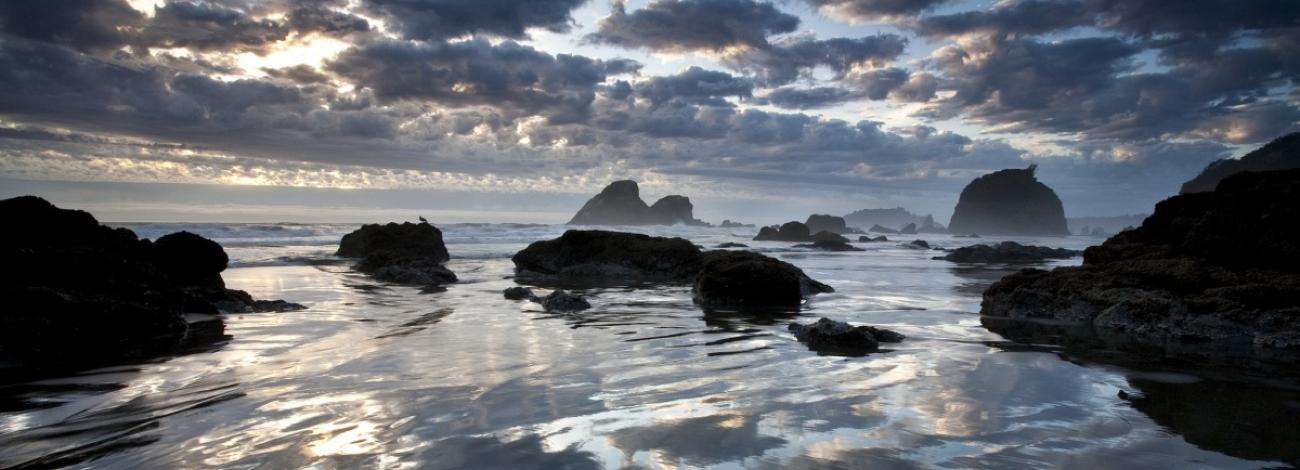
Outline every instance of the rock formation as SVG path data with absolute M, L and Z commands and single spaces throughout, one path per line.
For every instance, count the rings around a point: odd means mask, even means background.
M 856 326 L 822 317 L 817 322 L 806 325 L 791 323 L 788 328 L 798 341 L 805 343 L 809 349 L 820 353 L 853 356 L 859 356 L 878 351 L 880 342 L 902 342 L 905 336 L 894 331 L 867 326 Z
M 900 231 L 879 225 L 874 225 L 870 227 L 869 232 L 876 233 L 894 234 L 898 234 Z
M 580 296 L 569 293 L 561 289 L 557 289 L 546 296 L 535 301 L 540 303 L 545 311 L 561 313 L 566 312 L 575 312 L 585 310 L 591 308 L 590 303 Z
M 933 217 L 929 215 L 923 216 L 909 212 L 901 207 L 889 209 L 864 209 L 853 212 L 844 216 L 846 223 L 851 227 L 867 227 L 874 226 L 898 228 L 910 223 L 917 224 L 919 233 L 941 233 L 945 231 L 944 227 L 934 222 Z
M 1027 169 L 1006 169 L 978 177 L 963 189 L 948 228 L 951 233 L 973 233 L 985 235 L 1063 236 L 1069 234 L 1062 204 L 1055 192 L 1035 178 L 1036 165 L 1032 165 Z
M 1081 255 L 1079 251 L 1066 249 L 1027 245 L 1007 241 L 995 245 L 979 244 L 955 249 L 945 256 L 933 258 L 939 260 L 944 260 L 962 263 L 1033 263 L 1040 262 L 1050 259 L 1066 259 Z
M 805 224 L 810 232 L 813 233 L 824 231 L 837 234 L 849 233 L 850 231 L 844 219 L 836 216 L 821 214 L 813 214 L 807 220 Z
M 537 297 L 533 291 L 526 287 L 517 286 L 506 288 L 503 292 L 504 298 L 508 300 L 536 300 Z
M 882 235 L 874 237 L 863 235 L 864 236 L 859 236 L 858 241 L 861 242 L 885 242 L 889 240 L 886 236 Z
M 1024 270 L 992 285 L 984 294 L 982 306 L 983 321 L 989 329 L 1009 337 L 1032 339 L 1043 332 L 1042 320 L 1054 325 L 1050 334 L 1072 338 L 1121 338 L 1123 343 L 1200 356 L 1268 356 L 1280 351 L 1300 349 L 1300 169 L 1270 172 L 1242 173 L 1223 180 L 1214 192 L 1180 195 L 1162 201 L 1141 227 L 1121 233 L 1084 252 L 1083 266 L 1059 268 L 1052 271 Z
M 846 242 L 837 240 L 818 240 L 810 244 L 803 244 L 795 245 L 796 248 L 808 248 L 826 251 L 835 251 L 839 252 L 848 251 L 864 251 L 863 249 L 855 247 Z
M 708 309 L 739 305 L 747 307 L 772 306 L 782 308 L 799 305 L 803 297 L 822 292 L 831 292 L 830 288 L 807 277 L 802 271 L 790 264 L 754 252 L 719 250 L 703 252 L 688 240 L 618 232 L 570 230 L 557 239 L 534 242 L 512 258 L 521 276 L 539 276 L 561 279 L 568 283 L 588 281 L 597 284 L 624 284 L 642 282 L 694 283 L 695 299 Z
M 1211 163 L 1198 175 L 1184 184 L 1179 194 L 1213 191 L 1220 181 L 1229 176 L 1244 171 L 1262 171 L 1292 169 L 1300 168 L 1300 131 L 1280 137 L 1260 148 L 1250 152 L 1238 159 L 1223 159 Z
M 814 242 L 820 240 L 830 240 L 847 242 L 848 239 L 836 233 L 825 231 L 812 232 L 807 225 L 792 220 L 778 227 L 774 226 L 762 227 L 753 240 L 759 241 Z
M 831 287 L 811 279 L 798 268 L 788 263 L 753 252 L 717 250 L 705 253 L 705 261 L 694 283 L 694 299 L 706 309 L 723 309 L 738 308 L 743 309 L 790 308 L 797 307 L 805 297 L 824 292 L 834 292 Z
M 342 238 L 336 256 L 362 259 L 354 267 L 359 271 L 367 273 L 379 280 L 403 284 L 433 286 L 457 282 L 456 275 L 442 265 L 450 259 L 440 230 L 426 222 L 415 224 L 409 222 L 401 224 L 391 223 L 384 225 L 368 224 Z
M 669 225 L 680 224 L 704 226 L 708 224 L 693 217 L 693 206 L 688 197 L 673 195 L 666 196 L 649 206 L 640 198 L 638 184 L 634 181 L 623 180 L 613 182 L 586 203 L 568 223 L 570 225 Z
M 900 228 L 899 234 L 910 235 L 914 235 L 918 233 L 917 227 L 915 223 L 909 223 Z
M 0 361 L 15 361 L 38 368 L 92 363 L 162 353 L 187 344 L 224 338 L 224 325 L 217 313 L 299 309 L 303 306 L 282 301 L 256 301 L 243 291 L 227 289 L 220 275 L 229 260 L 221 245 L 195 234 L 180 231 L 152 241 L 138 238 L 131 230 L 101 225 L 89 212 L 59 208 L 38 197 L 26 196 L 0 201 L 0 216 L 13 223 L 0 233 L 0 257 L 5 261 L 0 273 L 0 294 L 7 304 L 0 312 Z

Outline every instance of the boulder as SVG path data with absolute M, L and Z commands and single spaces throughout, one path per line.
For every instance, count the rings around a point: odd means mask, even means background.
M 639 188 L 637 182 L 630 180 L 622 180 L 611 183 L 584 205 L 567 224 L 572 225 L 672 225 L 676 224 L 699 225 L 709 225 L 693 217 L 693 206 L 687 197 L 676 195 L 666 196 L 655 202 L 653 206 L 649 206 L 639 197 Z
M 732 221 L 728 219 L 724 219 L 718 226 L 722 228 L 751 228 L 755 225 L 751 224 L 746 224 Z
M 898 233 L 906 235 L 914 235 L 918 233 L 916 223 L 908 223 L 901 228 Z
M 450 258 L 440 230 L 426 222 L 408 223 L 390 223 L 385 225 L 367 224 L 343 237 L 335 255 L 361 259 L 354 268 L 382 281 L 404 284 L 434 286 L 457 282 L 457 276 L 443 265 Z
M 1004 235 L 1044 236 L 1064 236 L 1069 234 L 1062 204 L 1053 190 L 1037 180 L 1035 176 L 1036 165 L 1032 165 L 1026 169 L 1007 169 L 981 176 L 966 186 L 961 193 L 948 229 L 952 233 L 974 233 Z
M 879 225 L 874 225 L 867 231 L 875 233 L 896 234 L 900 231 Z
M 0 217 L 14 223 L 0 232 L 0 257 L 6 261 L 0 272 L 0 293 L 7 305 L 0 313 L 0 361 L 14 361 L 36 369 L 102 363 L 126 357 L 141 357 L 171 351 L 181 346 L 225 338 L 220 306 L 242 309 L 264 308 L 244 292 L 226 289 L 220 273 L 226 269 L 228 258 L 220 245 L 193 233 L 177 233 L 162 237 L 156 242 L 138 238 L 131 230 L 101 225 L 89 212 L 59 208 L 38 197 L 26 196 L 0 201 Z
M 726 242 L 718 245 L 717 244 L 717 248 L 748 248 L 748 245 L 740 243 L 730 242 Z
M 862 249 L 852 246 L 846 242 L 835 240 L 818 240 L 810 244 L 803 244 L 795 245 L 796 248 L 808 248 L 826 251 L 834 251 L 838 252 L 849 251 L 866 251 Z
M 805 224 L 794 221 L 790 221 L 778 227 L 772 226 L 762 227 L 754 240 L 759 241 L 783 241 L 798 242 L 811 241 L 811 232 Z
M 503 291 L 504 298 L 510 300 L 531 300 L 535 301 L 538 299 L 532 290 L 526 287 L 517 286 L 508 288 Z
M 845 237 L 839 234 L 827 231 L 822 231 L 814 233 L 807 239 L 815 242 L 820 241 L 847 243 L 849 240 Z
M 514 255 L 512 259 L 518 271 L 538 275 L 594 279 L 607 282 L 642 281 L 663 281 L 688 282 L 699 272 L 703 258 L 700 250 L 689 241 L 681 238 L 656 237 L 639 234 L 594 230 L 567 230 L 560 238 L 535 242 Z
M 563 290 L 556 290 L 539 300 L 545 311 L 550 312 L 574 312 L 589 309 L 591 306 L 589 302 L 581 297 L 567 292 Z
M 1162 201 L 1140 227 L 1115 235 L 1102 244 L 1085 250 L 1083 266 L 1060 268 L 1051 271 L 1025 270 L 996 282 L 984 294 L 981 311 L 985 325 L 993 331 L 1015 339 L 1038 340 L 1043 334 L 1070 339 L 1102 337 L 1109 343 L 1120 337 L 1120 343 L 1201 357 L 1269 357 L 1300 350 L 1300 169 L 1273 172 L 1241 173 L 1224 179 L 1214 192 L 1179 195 Z
M 858 241 L 861 242 L 885 242 L 889 240 L 886 236 L 882 235 L 874 237 L 866 236 L 859 236 Z
M 850 233 L 844 218 L 836 216 L 821 214 L 813 214 L 807 220 L 805 224 L 810 232 L 815 233 L 823 231 L 838 234 Z
M 1033 263 L 1040 262 L 1050 259 L 1066 259 L 1081 255 L 1081 251 L 1028 245 L 1024 245 L 1014 242 L 1007 241 L 993 245 L 981 244 L 954 249 L 946 255 L 933 259 L 951 261 L 961 263 Z
M 1277 138 L 1268 144 L 1237 159 L 1223 159 L 1212 162 L 1197 176 L 1182 185 L 1180 194 L 1213 191 L 1221 180 L 1231 175 L 1245 171 L 1263 171 L 1293 169 L 1300 169 L 1300 131 Z
M 821 353 L 852 356 L 859 356 L 878 351 L 880 342 L 900 342 L 905 339 L 904 335 L 893 331 L 869 326 L 854 326 L 844 322 L 836 321 L 826 318 L 821 318 L 817 322 L 806 325 L 793 323 L 788 326 L 788 330 L 801 342 L 806 344 L 809 349 Z
M 831 287 L 811 279 L 798 268 L 786 262 L 749 251 L 736 251 L 717 250 L 704 253 L 704 262 L 694 284 L 694 299 L 707 309 L 739 307 L 744 308 L 790 308 L 799 306 L 804 298 L 821 292 L 834 292 Z
M 922 249 L 927 250 L 932 249 L 931 245 L 926 241 L 917 239 L 902 245 L 904 248 L 915 249 Z

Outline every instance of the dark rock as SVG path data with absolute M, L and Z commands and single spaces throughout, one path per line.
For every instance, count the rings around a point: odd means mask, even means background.
M 878 225 L 873 225 L 869 230 L 869 232 L 891 234 L 895 234 L 899 233 L 899 231 L 882 226 Z
M 727 242 L 717 245 L 717 248 L 747 248 L 749 246 L 741 243 Z
M 555 290 L 539 301 L 547 312 L 574 312 L 589 309 L 591 306 L 588 301 L 581 297 L 567 292 L 563 290 Z
M 805 224 L 810 232 L 815 233 L 823 231 L 838 234 L 848 233 L 849 231 L 844 218 L 830 215 L 820 214 L 813 214 L 807 220 Z
M 1069 234 L 1062 204 L 1054 191 L 1035 178 L 1036 165 L 1032 165 L 1027 169 L 1006 169 L 978 177 L 963 189 L 949 227 L 949 232 L 1009 235 L 1050 236 L 1063 236 Z
M 836 233 L 825 231 L 820 231 L 809 237 L 810 240 L 815 242 L 820 241 L 847 243 L 849 240 L 845 237 Z
M 947 229 L 941 225 L 937 224 L 934 220 L 932 216 L 928 215 L 927 214 L 921 222 L 917 230 L 918 233 L 927 234 L 941 234 L 948 233 Z
M 916 224 L 912 223 L 908 223 L 899 230 L 899 234 L 914 235 L 918 233 Z
M 584 205 L 567 224 L 572 225 L 671 225 L 680 223 L 690 225 L 708 225 L 693 217 L 693 206 L 687 197 L 675 195 L 665 196 L 650 207 L 639 197 L 639 187 L 635 181 L 622 180 L 611 183 Z
M 428 286 L 442 285 L 458 281 L 456 275 L 442 265 L 450 259 L 440 230 L 426 222 L 415 224 L 411 223 L 367 224 L 343 237 L 335 255 L 361 259 L 354 267 L 359 271 L 367 273 L 379 280 L 394 283 Z
M 827 251 L 864 251 L 863 249 L 852 246 L 846 242 L 835 240 L 819 240 L 810 244 L 803 244 L 795 245 L 796 248 L 809 248 Z
M 863 209 L 843 216 L 846 222 L 850 227 L 861 227 L 878 226 L 882 228 L 891 227 L 901 227 L 909 223 L 917 224 L 919 233 L 942 233 L 946 231 L 943 226 L 936 223 L 931 215 L 922 216 L 912 213 L 900 207 L 891 209 Z M 883 234 L 892 232 L 879 232 Z
M 1032 263 L 1039 262 L 1049 259 L 1065 259 L 1081 255 L 1081 251 L 1019 244 L 1015 242 L 1008 241 L 993 245 L 980 244 L 955 249 L 945 256 L 933 258 L 962 263 Z
M 258 313 L 276 313 L 294 311 L 298 311 L 308 309 L 305 305 L 300 304 L 277 299 L 278 300 L 255 300 L 251 305 L 252 311 Z
M 752 224 L 746 224 L 738 222 L 734 222 L 728 219 L 724 219 L 718 226 L 722 228 L 751 228 L 755 226 Z
M 968 234 L 964 235 L 955 235 L 952 237 L 957 238 L 982 238 L 977 234 Z
M 544 275 L 579 278 L 593 278 L 605 281 L 667 281 L 688 282 L 699 272 L 703 258 L 700 250 L 693 243 L 681 238 L 655 237 L 639 234 L 593 230 L 569 230 L 557 239 L 534 242 L 512 258 L 517 270 Z
M 824 292 L 834 292 L 831 287 L 811 279 L 798 268 L 788 263 L 756 253 L 747 251 L 714 250 L 705 253 L 703 266 L 694 284 L 694 296 L 696 301 L 707 308 L 747 307 L 768 308 L 797 307 L 805 297 Z
M 1213 191 L 1223 178 L 1245 171 L 1263 171 L 1293 169 L 1300 169 L 1300 131 L 1277 138 L 1268 144 L 1245 155 L 1238 159 L 1223 159 L 1212 162 L 1197 176 L 1183 185 L 1179 194 Z
M 791 323 L 787 329 L 794 334 L 797 340 L 806 344 L 809 349 L 817 352 L 842 355 L 859 356 L 878 351 L 880 342 L 900 342 L 906 337 L 894 331 L 867 326 L 854 326 L 844 322 L 836 321 L 826 318 L 821 318 L 817 322 L 806 325 Z
M 882 235 L 874 237 L 866 236 L 859 236 L 858 242 L 885 242 L 889 240 L 886 236 Z
M 903 245 L 902 246 L 906 248 L 917 249 L 924 249 L 928 250 L 932 248 L 926 240 L 914 240 Z
M 1180 195 L 1162 201 L 1141 227 L 1121 233 L 1084 252 L 1084 265 L 1047 271 L 1025 270 L 996 282 L 985 293 L 981 309 L 986 327 L 1014 339 L 1036 340 L 1042 322 L 1071 327 L 1061 334 L 1070 339 L 1092 335 L 1124 337 L 1126 341 L 1180 355 L 1269 357 L 1300 349 L 1300 169 L 1273 172 L 1241 173 L 1224 179 L 1214 192 Z
M 753 238 L 757 241 L 785 241 L 798 242 L 811 241 L 811 233 L 806 225 L 802 223 L 792 221 L 784 224 L 779 227 L 770 226 L 761 228 L 759 234 Z
M 226 289 L 220 275 L 228 259 L 220 245 L 190 232 L 162 236 L 157 243 L 139 239 L 131 230 L 106 227 L 85 211 L 60 209 L 41 198 L 26 196 L 0 201 L 0 217 L 18 224 L 0 232 L 0 257 L 6 261 L 0 272 L 0 295 L 7 305 L 0 313 L 0 360 L 26 364 L 34 369 L 104 363 L 127 357 L 141 357 L 172 351 L 182 346 L 224 338 L 218 305 L 248 308 L 255 303 L 245 292 Z
M 537 297 L 532 290 L 526 287 L 517 286 L 508 288 L 503 291 L 504 298 L 511 300 L 532 300 L 537 301 Z

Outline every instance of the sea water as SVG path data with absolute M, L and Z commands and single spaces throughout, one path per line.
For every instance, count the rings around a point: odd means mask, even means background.
M 733 241 L 794 264 L 836 292 L 815 296 L 793 316 L 707 316 L 692 302 L 689 286 L 667 285 L 577 289 L 594 307 L 578 314 L 548 314 L 534 304 L 503 299 L 501 290 L 516 285 L 510 256 L 531 242 L 561 235 L 565 226 L 508 224 L 444 225 L 442 229 L 460 282 L 435 290 L 378 283 L 332 255 L 340 237 L 357 225 L 311 224 L 121 224 L 150 239 L 183 229 L 220 241 L 232 259 L 225 283 L 263 299 L 284 299 L 310 306 L 301 312 L 226 315 L 226 341 L 172 357 L 96 369 L 0 389 L 0 467 L 225 468 L 801 468 L 1259 468 L 1300 464 L 1299 393 L 1294 382 L 1200 370 L 1193 365 L 1137 368 L 1090 362 L 1048 345 L 1013 344 L 979 325 L 981 291 L 1017 266 L 960 265 L 931 258 L 943 253 L 901 246 L 918 237 L 945 248 L 1004 240 L 955 238 L 945 235 L 891 235 L 888 243 L 855 243 L 863 252 L 823 252 L 794 248 L 792 243 L 750 241 L 755 229 L 632 226 L 621 230 L 685 237 L 706 248 Z M 824 356 L 808 350 L 786 331 L 786 325 L 822 317 L 883 327 L 907 334 L 908 340 L 866 357 Z M 1088 237 L 1011 238 L 1023 243 L 1079 249 L 1102 240 Z M 1079 264 L 1079 257 L 1034 267 Z

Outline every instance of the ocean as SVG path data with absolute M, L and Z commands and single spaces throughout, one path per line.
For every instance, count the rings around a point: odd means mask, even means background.
M 692 301 L 689 286 L 632 286 L 577 289 L 594 307 L 578 314 L 548 314 L 533 304 L 505 300 L 501 290 L 516 285 L 510 256 L 533 241 L 557 237 L 568 226 L 519 224 L 441 224 L 459 282 L 437 290 L 377 283 L 332 255 L 340 238 L 357 224 L 116 224 L 149 238 L 184 229 L 221 242 L 232 259 L 225 283 L 262 299 L 284 299 L 310 307 L 299 312 L 226 315 L 226 342 L 143 363 L 123 364 L 0 389 L 0 468 L 434 468 L 563 469 L 698 468 L 1260 468 L 1300 464 L 1300 429 L 1274 418 L 1273 410 L 1300 407 L 1300 387 L 1295 383 L 1202 370 L 1194 364 L 1142 366 L 1094 362 L 1053 346 L 1010 343 L 979 325 L 981 291 L 1018 267 L 965 265 L 930 259 L 940 252 L 910 249 L 901 243 L 919 238 L 943 248 L 1005 240 L 1078 250 L 1101 241 L 1093 237 L 961 239 L 944 235 L 890 236 L 890 243 L 856 243 L 864 252 L 821 252 L 750 240 L 757 229 L 629 227 L 620 230 L 685 237 L 706 248 L 733 241 L 794 264 L 837 291 L 813 297 L 795 316 L 706 316 Z M 889 328 L 907 335 L 907 340 L 865 357 L 823 356 L 809 350 L 785 330 L 787 324 L 822 317 Z M 1035 266 L 1041 268 L 1079 264 L 1076 258 Z

